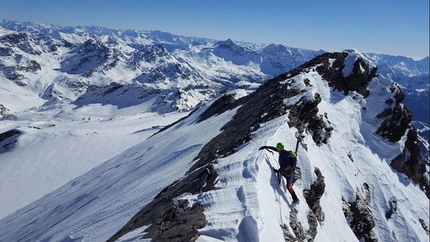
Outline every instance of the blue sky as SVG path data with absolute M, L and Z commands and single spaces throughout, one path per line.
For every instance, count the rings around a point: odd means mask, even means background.
M 180 35 L 211 38 L 222 40 L 228 39 L 260 43 L 274 43 L 294 47 L 332 51 L 339 51 L 350 48 L 356 48 L 359 52 L 399 55 L 420 59 L 429 55 L 429 0 L 363 0 L 359 1 L 337 0 L 292 1 L 288 0 L 212 0 L 71 0 L 67 1 L 55 0 L 0 0 L 0 19 L 27 21 L 64 26 L 87 26 L 94 25 L 118 29 L 158 30 Z

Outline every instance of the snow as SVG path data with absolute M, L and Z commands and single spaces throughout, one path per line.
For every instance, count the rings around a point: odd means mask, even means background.
M 30 203 L 65 184 L 69 181 L 83 174 L 114 156 L 139 143 L 165 126 L 184 116 L 187 113 L 180 113 L 162 116 L 154 113 L 138 113 L 145 108 L 140 106 L 118 110 L 112 106 L 89 105 L 74 110 L 74 106 L 51 109 L 41 112 L 28 111 L 16 116 L 16 121 L 5 120 L 1 122 L 0 133 L 15 128 L 25 133 L 19 138 L 19 145 L 13 151 L 0 154 L 2 167 L 0 171 L 0 192 L 9 199 L 0 199 L 0 218 L 4 217 L 10 213 Z
M 351 75 L 353 71 L 354 64 L 357 58 L 359 58 L 363 59 L 368 63 L 370 64 L 369 71 L 370 71 L 376 66 L 361 53 L 358 50 L 354 49 L 348 49 L 343 51 L 343 52 L 347 52 L 348 54 L 347 58 L 345 60 L 345 66 L 343 70 L 343 74 L 345 77 Z M 360 69 L 363 73 L 364 71 L 364 70 L 361 65 L 360 68 Z
M 91 241 L 104 241 L 111 236 L 162 189 L 183 176 L 204 144 L 219 133 L 222 126 L 236 113 L 233 109 L 197 124 L 197 117 L 211 104 L 207 104 L 189 117 L 160 134 L 152 136 L 159 128 L 185 115 L 181 112 L 163 116 L 149 113 L 136 113 L 114 109 L 108 105 L 89 105 L 77 109 L 62 107 L 60 114 L 57 109 L 48 109 L 41 113 L 28 111 L 17 116 L 17 122 L 2 120 L 1 127 L 9 128 L 17 125 L 24 133 L 19 139 L 19 146 L 11 152 L 2 153 L 1 193 L 6 195 L 1 205 L 3 218 L 0 222 L 0 239 L 8 241 L 57 241 L 68 240 Z M 287 115 L 265 123 L 254 133 L 251 141 L 238 148 L 236 153 L 219 159 L 216 169 L 219 174 L 218 189 L 198 195 L 189 195 L 182 198 L 203 205 L 208 225 L 200 230 L 199 242 L 230 241 L 285 241 L 281 227 L 284 223 L 291 232 L 289 220 L 293 208 L 298 211 L 297 218 L 305 230 L 309 228 L 307 217 L 308 206 L 303 196 L 303 190 L 309 189 L 316 178 L 314 171 L 316 167 L 322 171 L 326 185 L 325 192 L 321 200 L 325 220 L 318 225 L 318 234 L 314 241 L 329 241 L 335 238 L 342 241 L 350 241 L 356 239 L 345 219 L 342 210 L 342 199 L 353 202 L 357 193 L 363 193 L 363 183 L 370 184 L 372 197 L 371 206 L 376 223 L 376 232 L 382 241 L 393 241 L 392 232 L 400 241 L 427 240 L 427 235 L 417 222 L 419 218 L 429 221 L 428 200 L 418 186 L 412 183 L 402 175 L 392 171 L 389 163 L 401 150 L 402 143 L 391 143 L 373 134 L 379 121 L 374 118 L 384 107 L 383 101 L 392 93 L 385 88 L 391 80 L 382 77 L 376 78 L 371 82 L 372 91 L 366 100 L 360 99 L 359 94 L 351 93 L 346 96 L 338 92 L 331 92 L 325 82 L 312 71 L 294 79 L 296 86 L 306 78 L 312 86 L 308 93 L 321 92 L 320 114 L 328 113 L 328 120 L 334 129 L 328 145 L 317 146 L 308 133 L 302 141 L 307 144 L 307 150 L 299 146 L 299 166 L 303 176 L 293 185 L 301 202 L 295 206 L 283 183 L 279 186 L 271 167 L 277 167 L 277 156 L 257 149 L 263 145 L 274 145 L 281 140 L 289 150 L 296 146 L 295 129 L 289 128 Z M 394 196 L 397 200 L 399 210 L 388 220 L 384 217 L 389 202 Z M 144 233 L 144 227 L 122 237 L 119 241 L 137 241 Z M 290 99 L 284 103 L 291 103 L 299 101 Z M 40 200 L 32 201 L 45 194 Z
M 130 98 L 124 97 L 115 105 L 106 103 L 104 99 L 97 103 L 84 102 L 79 105 L 58 103 L 51 105 L 39 96 L 54 82 L 54 88 L 64 94 L 63 98 L 73 100 L 79 95 L 65 88 L 70 80 L 83 78 L 58 72 L 61 60 L 45 53 L 35 59 L 42 65 L 41 75 L 26 74 L 29 89 L 21 88 L 4 78 L 0 78 L 0 102 L 11 111 L 10 119 L 0 119 L 0 134 L 13 128 L 21 131 L 14 148 L 9 150 L 0 149 L 0 241 L 104 241 L 119 230 L 133 215 L 151 201 L 162 189 L 184 176 L 202 147 L 220 132 L 237 110 L 231 110 L 198 123 L 198 117 L 210 104 L 203 105 L 198 111 L 161 114 L 149 112 L 156 101 L 151 97 L 129 106 Z M 277 166 L 277 156 L 257 149 L 263 145 L 273 145 L 280 141 L 290 150 L 296 145 L 295 129 L 288 126 L 288 114 L 264 124 L 254 132 L 252 140 L 237 148 L 236 153 L 219 159 L 216 169 L 219 174 L 218 189 L 196 195 L 188 195 L 182 198 L 203 205 L 208 225 L 200 230 L 199 242 L 230 241 L 285 241 L 281 227 L 284 223 L 291 233 L 290 217 L 293 208 L 298 211 L 298 220 L 306 230 L 310 227 L 306 216 L 309 209 L 303 196 L 303 190 L 309 189 L 316 179 L 315 168 L 321 169 L 327 187 L 320 201 L 325 220 L 318 225 L 317 241 L 357 241 L 348 225 L 342 211 L 342 199 L 352 203 L 357 194 L 364 193 L 363 183 L 371 186 L 371 206 L 376 224 L 375 230 L 381 241 L 395 241 L 393 233 L 399 241 L 428 241 L 428 236 L 417 220 L 421 218 L 429 225 L 428 199 L 417 185 L 390 167 L 390 161 L 404 149 L 405 136 L 397 143 L 388 142 L 374 133 L 381 121 L 375 118 L 386 106 L 385 101 L 393 95 L 389 89 L 392 80 L 382 75 L 373 79 L 369 86 L 370 94 L 366 99 L 353 91 L 346 95 L 333 91 L 315 70 L 310 71 L 285 80 L 282 84 L 291 84 L 291 88 L 304 89 L 302 94 L 284 100 L 284 105 L 293 105 L 304 99 L 312 101 L 317 93 L 323 98 L 318 108 L 326 123 L 334 128 L 329 143 L 319 146 L 314 143 L 309 132 L 303 140 L 308 149 L 299 146 L 298 164 L 303 176 L 293 185 L 301 202 L 295 206 L 283 183 L 280 187 L 271 169 Z M 182 57 L 205 78 L 219 79 L 224 82 L 257 88 L 257 83 L 231 77 L 232 73 L 249 76 L 261 81 L 263 76 L 254 63 L 243 66 L 232 65 L 232 60 L 240 61 L 237 56 L 228 56 L 229 52 L 223 52 L 223 59 L 207 50 L 214 45 L 190 46 L 193 51 L 175 50 L 176 63 L 182 63 Z M 97 76 L 85 80 L 92 84 L 105 84 L 112 81 L 125 82 L 141 72 L 129 72 L 121 66 L 114 70 L 109 70 L 107 77 Z M 352 48 L 345 62 L 344 75 L 351 74 L 355 59 L 363 54 Z M 123 236 L 118 241 L 138 241 L 145 233 L 143 227 Z M 398 209 L 388 221 L 385 217 L 389 202 L 394 198 L 398 201 Z M 195 106 L 202 97 L 195 98 L 199 93 L 192 90 L 182 106 Z M 72 34 L 62 34 L 63 38 L 74 44 L 86 42 L 87 38 Z M 248 94 L 250 89 L 237 89 L 228 91 L 239 98 Z M 158 131 L 189 114 L 187 118 L 155 136 Z M 0 35 L 12 33 L 0 27 Z M 139 42 L 150 44 L 149 40 L 138 37 Z M 17 60 L 9 59 L 7 63 L 14 66 Z M 305 79 L 310 81 L 310 88 L 303 83 Z M 58 53 L 68 53 L 64 47 Z

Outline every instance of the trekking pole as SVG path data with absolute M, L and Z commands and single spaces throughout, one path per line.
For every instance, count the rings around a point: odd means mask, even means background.
M 281 177 L 280 172 L 276 172 L 277 178 L 278 180 L 278 184 L 281 184 Z M 271 152 L 274 159 L 276 160 L 275 156 L 274 155 L 273 151 L 269 151 Z M 274 166 L 273 169 L 275 169 Z
M 282 183 L 281 182 L 281 177 L 279 173 L 275 173 L 277 174 L 278 184 Z M 272 155 L 274 160 L 276 160 L 274 156 L 274 152 L 268 149 L 265 150 L 269 151 Z M 272 165 L 272 169 L 274 170 L 275 169 Z

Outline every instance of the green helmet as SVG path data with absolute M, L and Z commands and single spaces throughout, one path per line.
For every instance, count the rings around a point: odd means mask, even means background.
M 280 142 L 278 144 L 277 142 L 276 148 L 279 150 L 283 150 L 284 149 L 284 145 Z

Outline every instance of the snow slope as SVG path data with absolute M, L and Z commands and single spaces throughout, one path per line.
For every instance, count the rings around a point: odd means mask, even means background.
M 274 145 L 281 140 L 289 150 L 294 148 L 296 129 L 288 126 L 288 114 L 263 124 L 253 134 L 253 139 L 239 147 L 232 155 L 220 158 L 216 168 L 219 174 L 218 189 L 198 195 L 191 195 L 181 198 L 203 205 L 208 225 L 199 231 L 201 235 L 197 241 L 286 241 L 281 225 L 285 224 L 287 231 L 294 231 L 289 222 L 294 213 L 304 230 L 310 229 L 307 214 L 309 209 L 302 192 L 310 187 L 316 179 L 315 168 L 320 169 L 326 185 L 325 192 L 320 201 L 324 219 L 317 227 L 316 241 L 357 241 L 344 215 L 342 200 L 350 202 L 366 193 L 365 182 L 370 187 L 371 207 L 375 221 L 374 230 L 379 241 L 428 241 L 428 235 L 418 220 L 423 219 L 428 227 L 429 220 L 428 199 L 418 186 L 389 166 L 390 161 L 402 151 L 405 138 L 396 143 L 392 143 L 374 134 L 381 121 L 374 117 L 384 110 L 386 100 L 393 95 L 389 89 L 392 80 L 382 77 L 375 77 L 370 84 L 370 95 L 365 99 L 359 94 L 352 92 L 345 96 L 341 92 L 333 91 L 317 72 L 312 69 L 282 83 L 306 91 L 297 96 L 285 99 L 284 104 L 294 104 L 302 98 L 312 99 L 318 92 L 322 99 L 318 113 L 326 117 L 333 129 L 329 144 L 315 145 L 310 133 L 305 133 L 306 150 L 300 145 L 298 165 L 303 176 L 293 185 L 302 203 L 293 206 L 291 197 L 277 182 L 271 167 L 277 167 L 277 156 L 257 149 L 263 145 Z M 165 187 L 184 176 L 203 145 L 209 142 L 233 116 L 237 109 L 231 110 L 197 123 L 198 117 L 210 104 L 210 102 L 185 119 L 159 134 L 149 137 L 71 181 L 49 194 L 0 220 L 0 241 L 105 241 L 127 222 L 134 214 L 147 204 Z M 65 121 L 64 127 L 73 124 L 75 134 L 80 129 L 104 133 L 104 128 L 112 128 L 132 120 L 133 115 L 125 117 L 123 121 L 105 127 L 100 119 L 81 125 Z M 119 241 L 137 241 L 144 234 L 144 227 L 122 237 Z M 394 198 L 397 202 L 398 210 L 388 219 L 384 216 L 389 207 L 388 202 Z M 55 133 L 67 136 L 71 131 L 65 128 L 58 128 Z M 106 149 L 94 149 L 94 156 L 103 155 Z M 109 139 L 107 135 L 99 140 L 109 147 Z M 46 172 L 46 167 L 34 167 L 35 171 Z M 89 105 L 86 110 L 94 114 L 95 108 Z M 350 53 L 352 59 L 361 54 L 354 51 Z M 154 120 L 148 120 L 149 126 L 154 126 Z M 57 151 L 62 152 L 65 146 L 60 145 Z M 22 179 L 28 170 L 22 170 Z M 28 157 L 35 154 L 29 149 Z M 23 189 L 23 194 L 32 191 Z M 147 133 L 138 138 L 146 138 Z
M 165 115 L 160 115 L 156 113 L 147 112 L 148 108 L 144 104 L 119 110 L 115 106 L 109 105 L 102 106 L 94 104 L 78 108 L 73 105 L 61 106 L 44 110 L 32 110 L 16 114 L 13 120 L 1 120 L 0 133 L 15 129 L 23 132 L 17 139 L 17 145 L 11 149 L 0 148 L 0 191 L 7 199 L 0 199 L 0 218 L 1 218 L 53 191 L 75 178 L 135 145 L 141 142 L 165 126 L 186 115 L 186 113 L 176 113 Z
M 198 112 L 183 122 L 174 126 L 168 131 L 152 137 L 125 151 L 51 193 L 2 220 L 0 227 L 2 227 L 0 240 L 11 241 L 60 241 L 69 238 L 83 238 L 87 241 L 104 241 L 123 225 L 134 213 L 147 203 L 162 189 L 176 180 L 182 177 L 192 164 L 189 163 L 197 154 L 202 145 L 219 132 L 220 128 L 234 112 L 228 113 L 199 124 L 194 124 L 200 112 Z M 109 145 L 104 143 L 104 150 L 94 149 L 95 154 L 103 154 Z M 46 167 L 35 167 L 35 171 L 45 172 Z M 158 121 L 148 120 L 150 124 L 153 125 Z M 27 220 L 26 216 L 31 216 L 31 221 Z M 105 142 L 109 142 L 108 138 L 104 138 Z M 132 144 L 128 140 L 126 145 Z M 21 217 L 20 213 L 27 214 Z M 20 175 L 25 179 L 24 173 Z M 212 129 L 206 129 L 209 125 Z

